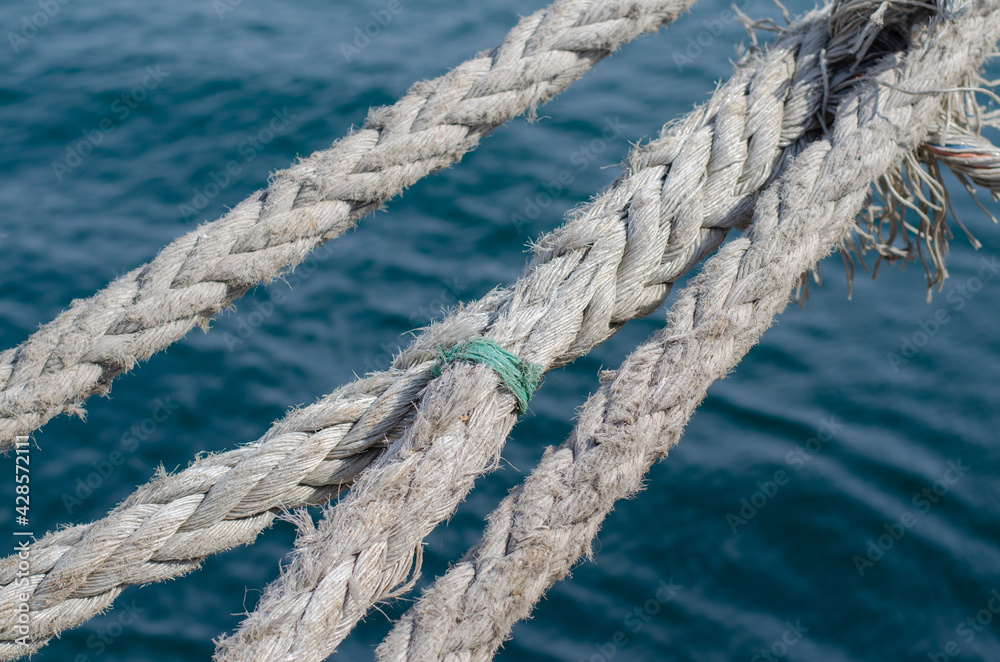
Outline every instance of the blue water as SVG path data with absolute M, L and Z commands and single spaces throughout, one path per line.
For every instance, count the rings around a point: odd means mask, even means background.
M 595 546 L 597 556 L 551 590 L 529 622 L 519 624 L 498 659 L 534 661 L 621 660 L 1000 660 L 1000 628 L 991 611 L 991 591 L 1000 591 L 1000 448 L 1000 333 L 1000 279 L 978 280 L 983 261 L 1000 256 L 1000 231 L 961 193 L 955 207 L 984 244 L 977 252 L 961 237 L 953 242 L 947 288 L 926 305 L 922 270 L 885 268 L 876 282 L 860 274 L 849 301 L 838 255 L 823 263 L 824 280 L 803 309 L 791 307 L 729 378 L 713 386 L 674 453 L 651 471 L 646 490 L 611 513 Z M 542 6 L 542 1 L 403 0 L 391 23 L 348 61 L 342 48 L 386 1 L 329 3 L 318 0 L 245 0 L 220 16 L 212 0 L 149 3 L 124 0 L 71 0 L 14 53 L 7 37 L 0 46 L 0 347 L 13 347 L 71 303 L 153 257 L 160 247 L 264 186 L 269 173 L 332 142 L 364 119 L 368 106 L 391 103 L 414 81 L 435 76 L 500 40 L 516 19 Z M 203 333 L 197 331 L 114 384 L 111 397 L 90 399 L 88 421 L 60 417 L 37 434 L 32 459 L 31 524 L 36 533 L 102 516 L 162 466 L 182 469 L 197 451 L 226 449 L 258 437 L 284 412 L 385 363 L 410 330 L 520 275 L 526 242 L 561 223 L 562 214 L 611 181 L 627 149 L 711 94 L 745 35 L 734 21 L 699 55 L 679 68 L 675 56 L 728 6 L 721 0 L 703 0 L 667 33 L 630 43 L 541 110 L 539 123 L 511 122 L 452 168 L 429 177 L 338 240 L 295 289 L 279 282 L 253 291 Z M 281 522 L 251 546 L 213 557 L 199 571 L 174 582 L 126 590 L 114 609 L 44 648 L 38 660 L 209 660 L 213 637 L 233 629 L 274 576 L 295 535 Z M 660 311 L 630 324 L 589 356 L 549 375 L 505 449 L 502 469 L 482 479 L 452 520 L 428 538 L 423 587 L 478 539 L 486 513 L 534 466 L 545 447 L 564 440 L 601 367 L 613 367 L 664 322 Z M 341 647 L 342 659 L 367 659 L 407 601 L 376 610 Z M 569 166 L 574 181 L 521 228 L 510 220 Z M 125 459 L 94 493 L 76 503 L 65 499 L 117 448 Z M 4 543 L 13 546 L 13 461 L 7 457 L 0 507 Z M 18 31 L 39 5 L 24 0 L 0 5 L 1 32 Z M 249 316 L 282 289 L 285 300 L 244 342 L 234 343 Z M 600 154 L 581 152 L 611 121 L 624 127 Z M 924 345 L 905 363 L 893 365 L 886 354 L 900 351 L 905 339 Z M 100 142 L 78 160 L 68 152 L 97 129 Z M 287 118 L 274 136 L 260 133 L 275 112 Z M 755 0 L 744 7 L 753 15 L 775 14 L 773 5 Z M 154 427 L 147 420 L 167 404 L 172 414 Z M 807 0 L 787 0 L 793 13 L 810 7 Z

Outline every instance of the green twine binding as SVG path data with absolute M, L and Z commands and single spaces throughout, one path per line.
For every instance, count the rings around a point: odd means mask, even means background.
M 518 401 L 518 414 L 522 414 L 526 410 L 528 402 L 536 389 L 542 374 L 541 366 L 521 361 L 518 357 L 502 348 L 498 343 L 483 337 L 467 340 L 447 348 L 438 348 L 437 362 L 432 372 L 439 377 L 445 364 L 458 360 L 463 360 L 475 363 L 481 363 L 491 368 L 498 376 L 505 387 Z

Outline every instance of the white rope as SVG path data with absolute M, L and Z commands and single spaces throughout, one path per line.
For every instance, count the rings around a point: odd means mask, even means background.
M 419 566 L 419 553 L 424 537 L 451 514 L 472 487 L 474 481 L 497 457 L 515 421 L 509 396 L 498 389 L 491 372 L 481 366 L 455 365 L 425 388 L 413 426 L 359 477 L 350 491 L 326 511 L 317 528 L 303 528 L 292 561 L 265 591 L 257 607 L 233 637 L 220 642 L 216 660 L 234 662 L 264 658 L 317 661 L 325 659 L 375 603 L 398 593 Z M 647 287 L 650 299 L 625 298 L 603 283 L 602 269 L 616 273 L 619 283 L 648 278 L 663 262 L 658 250 L 649 256 L 649 245 L 660 246 L 663 226 L 642 223 L 642 206 L 665 202 L 680 209 L 681 220 L 690 212 L 697 222 L 702 208 L 690 198 L 658 186 L 619 213 L 625 234 L 637 237 L 630 256 L 624 244 L 594 238 L 608 219 L 602 213 L 592 232 L 574 236 L 578 260 L 595 259 L 594 294 L 577 301 L 575 288 L 558 293 L 557 307 L 543 317 L 508 314 L 504 310 L 487 335 L 523 359 L 547 367 L 554 365 L 566 345 L 560 330 L 591 310 L 595 326 L 604 337 L 616 325 L 615 308 L 619 301 L 643 310 L 664 295 Z M 852 69 L 837 53 L 824 50 L 828 44 L 853 44 L 849 52 L 858 52 L 857 41 L 868 42 L 859 52 L 883 55 L 883 47 L 906 48 L 913 20 L 936 13 L 935 5 L 889 4 L 849 1 L 836 4 L 829 19 L 831 33 L 825 41 L 816 33 L 805 39 L 811 22 L 790 31 L 811 48 L 800 55 L 824 56 L 828 71 Z M 706 166 L 685 168 L 692 158 L 709 162 L 710 151 L 684 150 L 673 165 L 680 182 L 698 178 Z M 717 189 L 701 189 L 705 198 L 726 199 L 739 190 L 746 171 L 733 169 Z M 773 293 L 775 283 L 748 275 L 733 286 L 754 296 L 786 296 L 783 290 Z M 773 254 L 772 258 L 797 281 L 808 265 Z M 744 161 L 736 152 L 707 169 L 727 169 Z M 620 272 L 631 263 L 644 266 L 628 279 Z M 779 136 L 782 126 L 766 123 L 761 133 Z M 878 25 L 858 15 L 865 7 L 880 18 Z M 835 169 L 828 171 L 824 185 L 847 175 Z M 526 325 L 536 325 L 534 332 L 525 338 L 519 334 Z M 624 469 L 608 464 L 604 469 L 612 476 Z M 561 252 L 545 268 L 553 267 L 568 254 Z M 520 296 L 529 300 L 534 294 L 528 289 Z M 941 98 L 930 98 L 940 111 Z M 813 84 L 813 92 L 820 94 L 824 88 Z M 801 251 L 803 247 L 793 244 L 788 251 Z M 822 237 L 814 237 L 805 246 L 812 246 Z M 912 149 L 918 142 L 902 143 Z
M 694 0 L 561 0 L 521 20 L 498 47 L 461 64 L 443 77 L 416 84 L 393 106 L 371 109 L 363 128 L 273 176 L 267 189 L 254 194 L 218 220 L 201 226 L 165 247 L 154 260 L 124 275 L 88 299 L 79 300 L 17 347 L 0 353 L 0 451 L 9 448 L 15 436 L 27 434 L 61 413 L 82 413 L 81 403 L 94 393 L 105 394 L 115 377 L 181 338 L 196 325 L 206 329 L 210 318 L 259 282 L 266 282 L 301 262 L 312 249 L 350 229 L 360 219 L 426 175 L 451 164 L 477 145 L 480 138 L 506 121 L 550 99 L 625 42 L 668 23 L 693 4 Z
M 349 384 L 311 406 L 290 413 L 255 444 L 198 460 L 180 474 L 158 476 L 100 522 L 54 532 L 32 546 L 28 584 L 33 619 L 29 648 L 11 643 L 19 636 L 13 626 L 23 587 L 15 583 L 18 557 L 9 557 L 0 568 L 0 659 L 12 659 L 38 648 L 61 630 L 79 624 L 110 605 L 125 587 L 178 576 L 196 567 L 205 556 L 253 540 L 281 509 L 321 502 L 340 491 L 416 421 L 416 407 L 430 380 L 435 349 L 465 338 L 484 335 L 547 369 L 569 362 L 612 334 L 627 320 L 652 310 L 662 301 L 674 279 L 721 242 L 728 228 L 746 221 L 757 194 L 791 154 L 797 153 L 817 134 L 836 100 L 850 89 L 851 79 L 875 65 L 878 47 L 861 63 L 855 62 L 851 44 L 831 42 L 827 8 L 787 34 L 772 50 L 749 57 L 707 105 L 665 129 L 661 137 L 630 155 L 620 180 L 558 231 L 543 239 L 523 278 L 512 288 L 496 292 L 431 328 L 399 355 L 392 369 Z M 497 416 L 497 428 L 470 437 L 473 447 L 509 428 L 514 404 L 487 370 L 469 374 L 469 381 L 456 377 L 467 365 L 446 371 L 445 379 L 455 386 L 451 421 L 460 421 L 466 410 Z M 899 15 L 892 6 L 879 49 L 904 47 L 893 31 L 920 15 L 922 5 L 908 4 Z M 434 386 L 435 398 L 445 398 L 449 387 Z M 484 410 L 478 403 L 489 400 L 501 408 Z
M 615 502 L 639 491 L 646 471 L 678 442 L 684 427 L 711 384 L 732 369 L 784 308 L 801 272 L 809 270 L 847 236 L 872 183 L 893 167 L 932 127 L 939 111 L 940 95 L 916 98 L 866 84 L 843 103 L 829 137 L 812 145 L 795 160 L 759 200 L 753 226 L 739 239 L 723 247 L 678 297 L 665 328 L 630 355 L 616 373 L 607 375 L 599 391 L 581 409 L 577 426 L 563 446 L 548 449 L 536 470 L 492 512 L 484 537 L 407 611 L 377 651 L 382 662 L 437 660 L 490 661 L 517 621 L 527 617 L 542 594 L 584 555 Z M 978 1 L 973 12 L 949 24 L 936 24 L 907 58 L 878 78 L 914 89 L 958 82 L 992 53 L 1000 31 L 1000 9 Z
M 337 493 L 377 456 L 388 441 L 399 438 L 414 416 L 414 403 L 431 378 L 430 367 L 435 348 L 463 338 L 492 333 L 503 324 L 513 336 L 511 347 L 552 343 L 545 351 L 559 351 L 548 367 L 566 363 L 607 337 L 627 319 L 648 312 L 665 297 L 671 282 L 722 240 L 727 228 L 747 217 L 755 194 L 798 143 L 819 129 L 824 93 L 816 87 L 823 78 L 818 53 L 829 40 L 826 13 L 820 13 L 769 51 L 747 59 L 708 104 L 666 128 L 660 138 L 631 153 L 620 180 L 561 229 L 539 242 L 537 255 L 515 288 L 499 291 L 427 330 L 395 362 L 395 368 L 346 385 L 313 405 L 291 413 L 253 445 L 197 460 L 186 470 L 143 486 L 103 521 L 52 533 L 31 547 L 32 647 L 38 647 L 61 630 L 77 625 L 107 607 L 125 587 L 177 576 L 195 568 L 207 555 L 252 541 L 279 510 L 322 501 Z M 19 591 L 15 588 L 17 557 L 9 557 L 0 568 L 0 641 L 13 642 Z M 26 652 L 15 645 L 0 643 L 0 659 L 10 659 Z M 848 76 L 853 57 L 844 49 L 839 77 Z M 491 391 L 495 384 L 490 375 L 479 382 Z M 523 321 L 510 329 L 510 319 Z

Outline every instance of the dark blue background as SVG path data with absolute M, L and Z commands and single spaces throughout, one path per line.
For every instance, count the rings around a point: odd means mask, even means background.
M 802 311 L 792 306 L 729 379 L 714 386 L 670 458 L 652 469 L 646 492 L 618 506 L 602 530 L 595 557 L 554 588 L 500 654 L 500 660 L 600 660 L 620 630 L 615 660 L 749 660 L 799 622 L 806 633 L 785 652 L 788 660 L 924 660 L 954 639 L 963 660 L 1000 659 L 997 623 L 963 638 L 955 627 L 984 608 L 1000 584 L 998 452 L 1000 346 L 996 326 L 1000 279 L 986 283 L 957 311 L 952 293 L 975 277 L 982 260 L 1000 254 L 1000 231 L 961 193 L 955 205 L 985 246 L 976 253 L 963 238 L 954 240 L 947 288 L 926 305 L 922 271 L 885 269 L 876 282 L 860 274 L 849 302 L 838 255 L 823 263 L 826 278 Z M 542 6 L 541 0 L 407 2 L 370 45 L 346 61 L 341 48 L 385 1 L 330 3 L 317 0 L 247 0 L 220 18 L 211 0 L 179 0 L 169 3 L 71 0 L 17 52 L 0 43 L 0 347 L 13 347 L 71 303 L 153 257 L 162 246 L 264 186 L 269 173 L 332 142 L 364 119 L 368 106 L 391 103 L 414 81 L 435 76 L 499 41 L 518 18 Z M 527 243 L 613 179 L 630 143 L 654 136 L 662 124 L 701 102 L 725 76 L 744 29 L 734 22 L 690 65 L 678 68 L 674 56 L 728 6 L 720 0 L 704 0 L 666 33 L 628 45 L 540 111 L 537 125 L 517 120 L 499 130 L 457 166 L 429 177 L 330 246 L 329 256 L 294 290 L 279 282 L 251 292 L 237 307 L 115 383 L 110 399 L 90 399 L 88 421 L 60 417 L 37 434 L 32 466 L 32 525 L 38 532 L 99 517 L 151 476 L 157 465 L 181 468 L 199 451 L 227 449 L 260 436 L 289 407 L 306 403 L 385 361 L 409 330 L 520 275 Z M 251 546 L 211 558 L 200 571 L 176 581 L 125 592 L 115 608 L 45 648 L 37 660 L 208 660 L 213 637 L 233 629 L 277 570 L 294 537 L 290 526 L 280 522 Z M 483 479 L 455 517 L 428 539 L 424 585 L 478 538 L 486 513 L 533 467 L 546 445 L 561 443 L 602 367 L 613 367 L 663 322 L 662 310 L 629 326 L 589 356 L 550 374 L 504 452 L 503 469 Z M 511 220 L 613 119 L 626 127 L 538 217 L 519 230 Z M 909 510 L 916 522 L 862 578 L 851 559 Z M 62 498 L 116 448 L 125 452 L 126 462 L 70 514 Z M 344 659 L 367 659 L 390 625 L 377 610 L 341 648 Z M 943 307 L 951 320 L 906 364 L 894 369 L 887 358 Z M 780 470 L 790 478 L 735 535 L 726 519 Z M 971 468 L 924 514 L 911 500 L 959 460 Z M 52 167 L 107 117 L 114 131 L 59 179 Z M 814 436 L 825 418 L 844 426 L 799 472 L 785 457 Z M 180 212 L 233 160 L 241 170 L 193 221 Z M 284 287 L 285 301 L 244 343 L 226 346 L 250 314 Z M 137 444 L 121 438 L 167 398 L 180 407 Z M 3 531 L 13 529 L 13 460 L 5 457 L 0 515 Z M 287 110 L 289 125 L 259 150 L 247 147 L 276 109 Z M 103 652 L 87 643 L 125 617 L 124 602 L 142 612 Z M 4 36 L 39 7 L 21 0 L 0 6 Z M 142 82 L 148 67 L 159 67 L 163 78 L 132 109 L 120 98 Z M 682 586 L 663 608 L 653 600 L 661 580 Z M 756 0 L 745 7 L 752 15 L 775 14 L 773 5 Z M 404 602 L 382 608 L 390 617 L 407 608 Z M 627 616 L 650 605 L 647 621 Z M 812 3 L 787 2 L 796 14 Z

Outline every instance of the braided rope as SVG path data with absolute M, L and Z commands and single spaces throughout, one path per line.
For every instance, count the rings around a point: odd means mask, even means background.
M 436 348 L 492 331 L 503 319 L 518 339 L 503 348 L 518 353 L 529 337 L 553 343 L 547 368 L 566 363 L 612 334 L 626 319 L 649 312 L 663 300 L 673 280 L 721 242 L 727 228 L 740 222 L 753 207 L 753 197 L 798 141 L 818 129 L 825 95 L 816 89 L 824 74 L 817 54 L 829 41 L 826 13 L 820 12 L 800 32 L 789 34 L 768 52 L 747 59 L 707 105 L 665 129 L 661 137 L 630 155 L 622 178 L 565 226 L 540 242 L 539 251 L 516 288 L 503 290 L 473 304 L 422 334 L 397 358 L 393 369 L 352 382 L 310 406 L 290 413 L 252 445 L 197 460 L 184 472 L 159 478 L 142 487 L 101 522 L 56 531 L 31 546 L 30 584 L 32 617 L 31 648 L 14 646 L 18 588 L 15 584 L 17 558 L 4 560 L 0 573 L 0 659 L 13 659 L 43 645 L 55 633 L 83 622 L 107 607 L 124 588 L 180 575 L 196 567 L 205 556 L 254 540 L 280 510 L 324 501 L 347 484 L 408 426 L 416 415 L 412 404 L 431 380 Z M 846 77 L 847 66 L 830 74 Z
M 291 563 L 265 591 L 257 607 L 231 638 L 220 641 L 215 660 L 228 662 L 262 659 L 293 659 L 305 662 L 324 660 L 376 602 L 397 594 L 418 568 L 422 540 L 453 511 L 500 452 L 515 420 L 510 394 L 497 389 L 495 377 L 484 366 L 449 365 L 425 390 L 412 426 L 358 478 L 350 491 L 326 511 L 318 527 L 302 526 Z M 702 244 L 685 245 L 671 236 L 664 256 L 662 214 L 644 215 L 659 203 L 676 210 L 676 228 L 689 221 L 700 233 L 709 201 L 735 201 L 748 179 L 763 186 L 771 172 L 748 172 L 739 152 L 712 151 L 706 142 L 703 152 L 688 144 L 671 159 L 670 175 L 664 183 L 654 178 L 650 191 L 641 177 L 636 177 L 638 190 L 628 205 L 617 206 L 626 183 L 582 212 L 576 220 L 596 217 L 586 234 L 574 227 L 571 234 L 555 233 L 575 249 L 542 250 L 549 261 L 535 265 L 516 290 L 525 301 L 537 296 L 530 288 L 531 280 L 553 278 L 545 271 L 556 268 L 561 279 L 566 258 L 582 265 L 593 259 L 593 269 L 584 271 L 590 281 L 588 288 L 555 289 L 557 299 L 544 317 L 526 316 L 517 305 L 503 310 L 486 335 L 523 359 L 547 367 L 558 364 L 568 341 L 607 337 L 620 321 L 616 308 L 622 304 L 632 311 L 649 310 L 660 303 L 675 275 L 660 276 L 661 270 L 676 268 L 669 258 L 678 251 L 687 267 L 692 252 L 701 252 Z M 853 43 L 861 34 L 872 40 L 872 56 L 885 56 L 884 48 L 906 48 L 914 19 L 926 19 L 937 7 L 903 2 L 896 11 L 881 15 L 882 30 L 871 30 L 874 21 L 856 20 L 860 7 L 879 8 L 876 3 L 847 1 L 834 6 L 832 15 L 812 16 L 802 25 L 789 31 L 801 60 L 818 62 L 810 82 L 813 93 L 823 95 L 823 86 L 815 84 L 823 68 L 856 76 Z M 705 183 L 694 196 L 681 191 L 688 178 L 700 180 L 704 171 L 725 173 L 712 189 Z M 762 122 L 752 139 L 780 141 L 783 124 Z M 747 117 L 747 112 L 721 106 L 715 127 Z M 562 334 L 560 328 L 582 317 L 581 333 L 575 337 Z M 797 70 L 790 82 L 765 79 L 779 86 L 767 93 L 772 97 L 804 72 Z M 616 220 L 629 241 L 606 228 L 609 216 Z M 723 89 L 714 98 L 730 101 L 729 90 Z M 832 44 L 852 44 L 851 48 L 827 48 Z M 712 141 L 723 141 L 725 133 L 718 131 Z M 642 278 L 645 287 L 627 287 Z M 704 129 L 691 127 L 690 135 L 696 136 Z M 613 204 L 614 216 L 605 212 Z M 742 124 L 737 135 L 746 135 Z
M 172 515 L 176 533 L 163 539 L 134 536 L 127 542 L 138 547 L 162 544 L 162 550 L 149 553 L 147 560 L 126 558 L 126 564 L 150 562 L 150 569 L 115 569 L 115 573 L 96 573 L 101 582 L 88 583 L 76 611 L 58 606 L 59 597 L 51 597 L 42 605 L 51 605 L 50 615 L 73 614 L 54 623 L 65 628 L 91 615 L 112 600 L 117 592 L 107 587 L 115 580 L 139 583 L 177 575 L 196 565 L 199 557 L 251 539 L 274 517 L 268 509 L 317 501 L 325 498 L 377 453 L 371 452 L 360 458 L 350 456 L 383 443 L 385 431 L 406 423 L 409 403 L 426 382 L 428 366 L 418 357 L 427 355 L 427 346 L 411 348 L 410 357 L 400 364 L 409 368 L 353 384 L 310 408 L 292 414 L 258 443 L 269 446 L 265 452 L 253 447 L 211 458 L 179 477 L 167 477 L 141 490 L 114 515 L 125 520 L 151 518 L 152 509 L 140 509 L 144 499 L 166 511 L 172 499 L 208 494 L 192 516 L 179 509 Z M 503 296 L 481 303 L 466 316 L 450 320 L 434 335 L 429 333 L 430 346 L 481 331 Z M 85 551 L 76 558 L 76 564 L 101 566 L 86 549 L 95 533 L 79 526 L 60 540 L 69 546 L 80 542 Z M 362 418 L 348 433 L 322 428 Z M 133 531 L 125 527 L 93 527 L 104 536 L 110 531 Z M 102 563 L 117 566 L 119 557 L 109 552 Z M 281 486 L 290 476 L 294 476 L 286 495 Z M 60 572 L 67 573 L 75 561 L 66 561 Z M 398 419 L 384 416 L 386 412 L 401 412 Z M 368 415 L 350 412 L 351 407 L 363 412 L 367 406 Z M 62 551 L 52 554 L 49 559 L 61 559 Z M 32 576 L 35 586 L 44 578 Z M 249 518 L 242 523 L 228 518 Z M 220 477 L 227 475 L 237 476 L 229 481 Z M 48 587 L 61 585 L 59 581 L 52 581 Z M 83 577 L 93 568 L 80 571 Z M 200 526 L 206 527 L 202 533 L 195 530 Z M 388 387 L 398 377 L 395 388 Z M 73 587 L 65 593 L 74 595 Z
M 896 163 L 927 133 L 939 111 L 941 96 L 902 95 L 877 85 L 865 85 L 841 105 L 831 135 L 806 149 L 760 199 L 752 228 L 744 236 L 722 248 L 679 296 L 662 331 L 635 350 L 580 411 L 578 425 L 565 443 L 546 452 L 537 469 L 494 510 L 482 539 L 406 612 L 376 652 L 382 662 L 455 659 L 476 662 L 491 660 L 516 621 L 528 617 L 538 599 L 584 555 L 615 502 L 641 490 L 644 473 L 679 441 L 684 426 L 712 383 L 727 374 L 756 342 L 786 304 L 800 274 L 811 268 L 847 236 L 872 183 Z M 954 85 L 992 53 L 1000 33 L 1000 8 L 979 0 L 974 11 L 952 24 L 936 24 L 904 60 L 878 78 L 908 90 L 929 90 Z
M 268 281 L 301 262 L 313 248 L 347 231 L 360 219 L 426 175 L 454 163 L 498 125 L 550 99 L 625 42 L 668 23 L 693 4 L 694 0 L 561 0 L 519 22 L 498 48 L 469 60 L 434 81 L 416 83 L 394 106 L 371 110 L 363 128 L 273 176 L 268 188 L 251 196 L 221 218 L 184 235 L 163 249 L 153 261 L 124 275 L 87 300 L 79 300 L 17 347 L 0 353 L 0 450 L 8 449 L 16 435 L 27 434 L 61 413 L 79 413 L 84 400 L 95 393 L 106 394 L 115 377 L 181 338 L 196 325 L 206 329 L 209 319 L 259 282 Z

